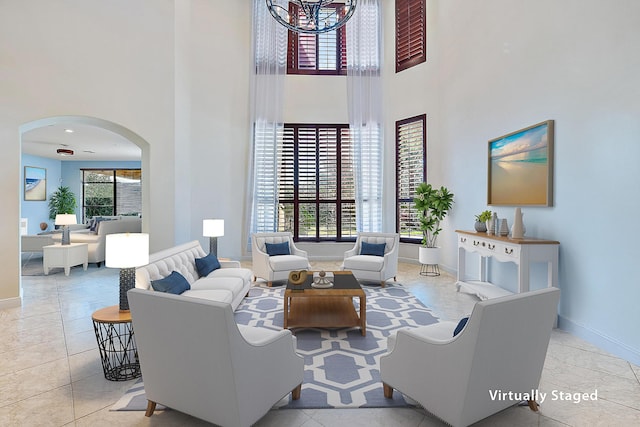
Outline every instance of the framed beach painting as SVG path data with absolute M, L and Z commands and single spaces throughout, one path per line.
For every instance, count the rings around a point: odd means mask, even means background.
M 29 201 L 46 201 L 46 169 L 37 167 L 25 166 L 24 169 L 24 200 Z
M 545 121 L 488 141 L 488 205 L 505 206 L 552 206 L 554 125 L 553 119 Z

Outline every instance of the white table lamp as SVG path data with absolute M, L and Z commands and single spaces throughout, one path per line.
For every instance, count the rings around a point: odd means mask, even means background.
M 106 235 L 105 262 L 106 267 L 115 268 L 120 268 L 119 280 L 120 288 L 120 297 L 119 308 L 121 312 L 125 312 L 129 311 L 129 306 L 127 296 L 127 291 L 135 286 L 135 268 L 149 263 L 149 235 L 146 233 L 118 233 Z
M 70 236 L 69 225 L 77 224 L 77 219 L 75 214 L 57 214 L 55 218 L 55 225 L 62 226 L 62 236 L 61 245 L 70 245 Z
M 221 237 L 224 236 L 224 219 L 203 219 L 203 236 L 210 238 L 210 252 L 217 257 L 217 237 Z

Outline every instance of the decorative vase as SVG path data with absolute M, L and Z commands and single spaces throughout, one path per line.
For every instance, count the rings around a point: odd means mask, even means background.
M 523 215 L 520 207 L 516 207 L 514 215 L 514 222 L 511 229 L 511 237 L 515 239 L 522 239 L 524 236 L 524 232 Z
M 42 231 L 43 231 L 47 230 L 48 226 L 48 223 L 44 222 L 41 222 L 39 225 L 39 226 L 41 230 Z
M 439 263 L 440 255 L 440 247 L 435 247 L 433 248 L 421 246 L 419 249 L 419 262 L 424 265 L 436 265 Z
M 497 217 L 497 212 L 493 212 L 492 219 L 491 233 L 488 234 L 498 235 L 499 233 L 499 229 L 500 225 L 498 215 Z
M 487 231 L 487 227 L 485 223 L 480 221 L 476 221 L 474 227 L 477 232 L 485 232 Z
M 500 225 L 499 230 L 498 232 L 500 236 L 508 236 L 509 232 L 509 228 L 507 223 L 507 219 L 501 219 L 500 221 Z

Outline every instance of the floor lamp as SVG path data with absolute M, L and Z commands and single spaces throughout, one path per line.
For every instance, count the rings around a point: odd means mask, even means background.
M 135 286 L 135 268 L 149 263 L 149 235 L 146 233 L 117 233 L 106 235 L 105 260 L 106 267 L 116 268 L 120 268 L 119 281 L 120 294 L 119 307 L 120 312 L 129 312 L 129 305 L 127 297 L 127 291 Z
M 209 252 L 217 257 L 217 237 L 221 237 L 224 236 L 224 219 L 203 219 L 203 236 L 210 238 L 210 245 Z
M 70 234 L 69 225 L 77 224 L 77 219 L 75 214 L 57 214 L 55 218 L 55 225 L 62 226 L 62 234 L 61 245 L 70 245 Z

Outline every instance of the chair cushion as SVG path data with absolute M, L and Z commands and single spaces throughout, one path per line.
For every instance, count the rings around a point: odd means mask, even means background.
M 222 289 L 214 290 L 210 289 L 202 290 L 196 290 L 192 289 L 184 292 L 182 296 L 211 300 L 231 304 L 233 300 L 233 295 L 230 291 Z
M 226 277 L 239 278 L 246 282 L 251 282 L 252 276 L 253 275 L 251 270 L 247 268 L 221 268 L 216 270 L 215 270 L 208 274 L 206 278 L 222 277 Z
M 290 255 L 289 242 L 285 241 L 280 243 L 265 243 L 266 248 L 266 252 L 267 252 L 269 256 Z
M 386 243 L 375 244 L 369 243 L 365 241 L 361 241 L 361 248 L 360 255 L 368 255 L 384 257 L 385 251 Z
M 343 264 L 345 270 L 354 270 L 377 271 L 381 271 L 383 267 L 384 263 L 384 258 L 379 256 L 367 255 L 354 255 L 356 256 L 349 257 L 345 259 Z
M 175 294 L 181 294 L 185 291 L 189 290 L 191 287 L 188 281 L 181 274 L 174 270 L 170 275 L 162 279 L 156 280 L 151 281 L 151 285 L 155 291 L 164 292 Z
M 308 268 L 308 260 L 303 257 L 295 255 L 280 255 L 282 256 L 269 257 L 269 263 L 273 271 L 290 271 L 295 270 L 304 269 Z
M 195 262 L 198 273 L 200 277 L 208 276 L 212 271 L 222 268 L 217 258 L 214 254 L 211 253 L 206 256 L 202 258 L 196 258 Z
M 467 323 L 469 319 L 469 316 L 465 316 L 467 317 L 464 317 L 460 320 L 453 333 L 453 335 L 454 337 L 463 330 Z
M 237 277 L 204 277 L 193 283 L 191 287 L 194 290 L 227 290 L 233 293 L 234 296 L 243 289 L 244 283 L 242 279 Z

